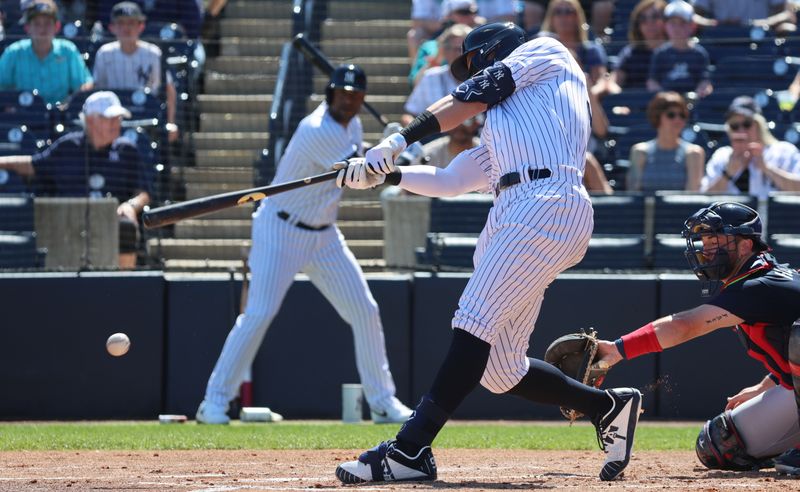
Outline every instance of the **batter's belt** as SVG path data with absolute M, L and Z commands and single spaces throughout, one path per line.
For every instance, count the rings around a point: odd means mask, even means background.
M 522 178 L 519 172 L 510 172 L 500 177 L 495 188 L 495 196 L 499 195 L 504 190 L 522 182 Z M 531 168 L 527 168 L 526 172 L 530 181 L 549 178 L 552 174 L 551 170 L 546 168 L 541 168 L 537 169 Z

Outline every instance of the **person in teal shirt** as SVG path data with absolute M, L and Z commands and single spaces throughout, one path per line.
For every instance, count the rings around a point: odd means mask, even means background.
M 61 27 L 56 6 L 52 0 L 34 0 L 23 14 L 24 29 L 30 38 L 18 41 L 7 47 L 0 58 L 0 88 L 8 90 L 37 90 L 40 96 L 48 103 L 64 102 L 74 91 L 88 90 L 93 87 L 92 77 L 79 51 L 71 41 L 54 38 Z

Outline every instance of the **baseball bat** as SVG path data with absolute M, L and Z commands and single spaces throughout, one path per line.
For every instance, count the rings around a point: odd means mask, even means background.
M 324 53 L 323 53 L 309 41 L 304 37 L 303 33 L 299 33 L 294 38 L 292 42 L 294 47 L 300 51 L 309 62 L 320 70 L 325 76 L 330 76 L 334 69 L 333 65 Z M 362 106 L 384 126 L 388 125 L 389 121 L 371 105 L 365 101 Z
M 325 173 L 288 182 L 218 194 L 160 207 L 144 212 L 142 218 L 145 227 L 149 229 L 170 225 L 184 219 L 200 216 L 227 208 L 261 200 L 267 197 L 306 186 L 335 179 L 340 170 L 336 169 Z M 347 161 L 342 161 L 335 164 L 347 166 Z

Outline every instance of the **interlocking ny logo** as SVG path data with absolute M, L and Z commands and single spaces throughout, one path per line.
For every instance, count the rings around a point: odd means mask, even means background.
M 349 71 L 345 73 L 344 77 L 344 81 L 349 84 L 351 84 L 355 83 L 355 72 Z

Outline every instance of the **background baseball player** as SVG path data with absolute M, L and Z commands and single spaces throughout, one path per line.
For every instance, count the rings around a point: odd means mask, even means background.
M 383 443 L 337 468 L 337 478 L 346 483 L 401 480 L 435 480 L 436 469 L 430 445 L 453 411 L 479 383 L 494 393 L 510 393 L 538 403 L 557 404 L 578 410 L 592 419 L 608 456 L 599 477 L 604 480 L 614 480 L 627 465 L 641 405 L 641 393 L 629 388 L 604 391 L 578 383 L 547 363 L 526 357 L 529 340 L 541 307 L 544 291 L 560 272 L 579 262 L 585 253 L 593 227 L 592 205 L 582 183 L 586 146 L 590 130 L 590 109 L 584 73 L 564 46 L 551 38 L 538 38 L 525 43 L 525 32 L 511 23 L 492 23 L 473 30 L 465 39 L 462 56 L 452 66 L 454 76 L 463 82 L 452 94 L 438 101 L 399 133 L 390 136 L 366 153 L 366 157 L 341 171 L 336 183 L 361 190 L 388 181 L 414 193 L 432 196 L 451 196 L 471 191 L 495 191 L 495 201 L 475 251 L 475 270 L 462 295 L 452 323 L 453 337 L 450 349 L 432 386 L 394 439 Z M 487 109 L 487 115 L 481 137 L 483 144 L 459 154 L 445 170 L 429 166 L 394 167 L 394 159 L 409 143 L 450 128 Z
M 354 337 L 357 369 L 375 422 L 403 422 L 412 412 L 395 397 L 395 386 L 389 369 L 379 311 L 360 268 L 335 222 L 342 191 L 332 182 L 273 196 L 263 201 L 253 216 L 252 243 L 249 262 L 252 273 L 246 309 L 238 318 L 225 343 L 221 354 L 209 379 L 204 400 L 197 411 L 197 420 L 202 423 L 223 424 L 230 421 L 226 413 L 246 370 L 250 367 L 266 332 L 296 274 L 302 270 L 336 309 L 340 316 L 351 325 Z M 343 65 L 334 69 L 326 92 L 326 100 L 301 122 L 290 142 L 277 170 L 274 182 L 285 182 L 324 172 L 335 162 L 359 154 L 362 147 L 362 126 L 358 115 L 366 92 L 366 75 L 359 66 Z
M 719 329 L 735 326 L 750 356 L 762 362 L 769 373 L 761 382 L 731 398 L 728 410 L 752 399 L 759 398 L 740 410 L 741 418 L 735 419 L 725 414 L 708 423 L 698 439 L 697 451 L 701 461 L 709 467 L 739 469 L 760 466 L 761 458 L 772 456 L 794 446 L 800 446 L 800 434 L 797 429 L 798 404 L 794 404 L 794 415 L 786 419 L 787 397 L 779 392 L 766 393 L 777 385 L 795 393 L 795 399 L 800 402 L 800 303 L 800 273 L 777 261 L 769 252 L 769 247 L 761 238 L 762 224 L 758 213 L 747 206 L 733 202 L 721 202 L 700 210 L 685 221 L 683 234 L 687 242 L 686 256 L 694 272 L 705 284 L 705 291 L 712 297 L 704 304 L 692 309 L 658 319 L 612 342 L 600 341 L 598 352 L 602 361 L 612 365 L 623 359 L 630 359 L 652 352 L 658 352 Z M 800 450 L 793 448 L 775 459 L 776 470 L 800 475 Z M 736 434 L 736 427 L 741 424 L 748 437 L 757 436 L 745 447 Z M 760 413 L 761 430 L 756 430 L 752 417 L 743 416 L 745 411 Z

